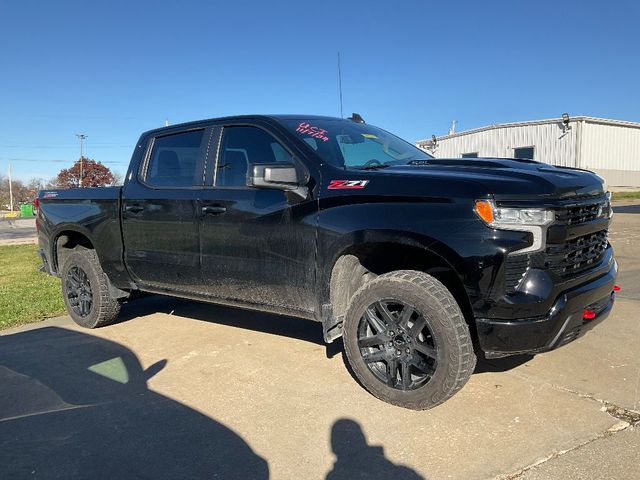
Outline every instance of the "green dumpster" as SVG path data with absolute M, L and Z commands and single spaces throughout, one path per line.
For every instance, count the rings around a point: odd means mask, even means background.
M 20 206 L 20 216 L 23 217 L 30 217 L 34 216 L 34 212 L 33 205 L 31 204 L 24 204 Z

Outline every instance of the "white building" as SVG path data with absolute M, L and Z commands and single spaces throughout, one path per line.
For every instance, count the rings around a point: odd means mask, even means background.
M 592 170 L 604 177 L 610 186 L 640 186 L 640 123 L 596 118 L 583 116 L 571 118 L 565 115 L 561 118 L 493 125 L 466 131 L 458 132 L 435 138 L 435 146 L 433 139 L 419 140 L 416 145 L 438 158 L 472 157 L 490 157 L 527 158 L 551 164 Z

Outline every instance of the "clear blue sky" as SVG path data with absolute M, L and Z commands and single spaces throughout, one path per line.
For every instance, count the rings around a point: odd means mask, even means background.
M 80 156 L 76 133 L 87 133 L 86 155 L 124 173 L 132 147 L 142 131 L 161 126 L 166 118 L 172 123 L 231 114 L 254 113 L 305 113 L 339 115 L 336 54 L 342 52 L 344 113 L 359 112 L 369 122 L 392 131 L 411 141 L 446 132 L 451 120 L 456 119 L 460 130 L 487 124 L 559 116 L 561 112 L 640 121 L 640 2 L 636 1 L 400 1 L 200 1 L 49 1 L 0 0 L 0 174 L 6 174 L 10 160 L 17 178 L 52 177 Z

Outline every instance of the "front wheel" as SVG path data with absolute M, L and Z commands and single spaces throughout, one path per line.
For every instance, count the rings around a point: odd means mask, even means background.
M 95 328 L 111 324 L 116 320 L 120 310 L 121 302 L 112 296 L 109 289 L 107 278 L 103 271 L 95 251 L 81 247 L 77 247 L 66 257 L 61 274 L 63 299 L 67 310 L 72 319 L 79 325 L 88 328 Z
M 354 295 L 347 310 L 343 326 L 343 334 L 346 356 L 356 376 L 367 390 L 383 401 L 403 407 L 418 410 L 429 409 L 444 402 L 464 386 L 474 371 L 476 360 L 468 327 L 460 308 L 451 294 L 442 283 L 430 275 L 416 271 L 395 271 L 378 277 L 362 286 Z

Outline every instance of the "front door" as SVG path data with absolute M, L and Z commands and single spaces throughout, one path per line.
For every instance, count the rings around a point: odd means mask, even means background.
M 317 206 L 311 195 L 306 199 L 296 198 L 285 191 L 247 187 L 247 166 L 254 163 L 294 162 L 292 153 L 269 132 L 256 126 L 241 125 L 224 127 L 219 141 L 218 156 L 210 160 L 215 167 L 209 181 L 213 187 L 205 190 L 200 203 L 202 213 L 201 240 L 203 278 L 211 296 L 251 304 L 272 306 L 277 310 L 291 310 L 310 313 L 317 308 L 314 289 L 315 273 L 315 233 Z

